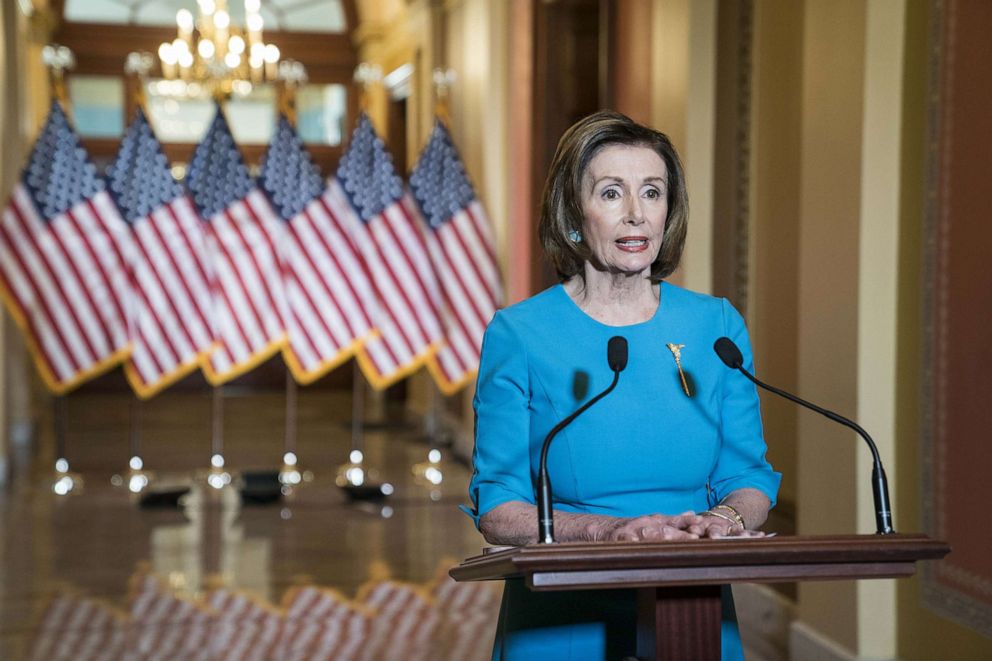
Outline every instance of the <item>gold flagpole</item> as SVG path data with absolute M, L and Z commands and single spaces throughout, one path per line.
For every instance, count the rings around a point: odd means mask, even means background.
M 133 117 L 137 109 L 141 107 L 147 114 L 147 97 L 145 89 L 145 83 L 148 75 L 154 66 L 155 58 L 151 53 L 144 51 L 134 51 L 127 56 L 124 67 L 126 79 L 126 111 L 127 117 Z
M 285 116 L 291 125 L 295 128 L 298 122 L 297 111 L 297 91 L 299 87 L 307 82 L 308 78 L 304 65 L 296 60 L 289 59 L 279 62 L 277 80 L 277 112 Z
M 52 98 L 58 101 L 71 121 L 71 111 L 64 78 L 65 71 L 73 69 L 76 63 L 75 57 L 72 51 L 67 47 L 53 43 L 45 46 L 42 50 L 42 60 L 48 70 L 49 76 L 49 82 Z
M 435 501 L 440 500 L 443 477 L 442 454 L 440 448 L 447 435 L 444 429 L 444 397 L 435 380 L 430 378 L 429 409 L 425 422 L 425 430 L 429 445 L 429 449 L 426 461 L 415 463 L 411 470 L 417 481 L 430 489 L 430 498 Z M 435 68 L 432 73 L 435 107 L 435 115 L 438 121 L 450 129 L 449 92 L 456 79 L 455 70 L 446 68 Z
M 51 488 L 56 495 L 67 495 L 71 493 L 79 493 L 83 484 L 81 476 L 71 471 L 66 454 L 66 442 L 68 423 L 68 403 L 65 395 L 57 395 L 54 399 L 53 406 L 56 452 L 55 472 Z M 52 43 L 45 46 L 42 50 L 42 60 L 48 71 L 48 75 L 51 97 L 60 104 L 67 117 L 71 120 L 71 110 L 64 80 L 64 72 L 75 67 L 75 56 L 69 48 Z

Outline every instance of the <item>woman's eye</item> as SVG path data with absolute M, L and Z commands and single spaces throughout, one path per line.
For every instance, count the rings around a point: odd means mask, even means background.
M 661 195 L 660 191 L 652 188 L 653 189 L 649 189 L 645 192 L 645 196 L 653 200 L 659 199 Z
M 618 191 L 614 189 L 606 189 L 602 194 L 603 198 L 609 200 L 617 200 L 620 196 Z

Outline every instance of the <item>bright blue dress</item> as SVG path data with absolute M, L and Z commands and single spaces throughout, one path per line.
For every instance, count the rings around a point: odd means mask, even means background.
M 754 488 L 765 492 L 774 505 L 781 477 L 766 461 L 757 394 L 754 385 L 722 363 L 712 348 L 717 337 L 728 336 L 741 348 L 746 369 L 753 369 L 751 349 L 743 318 L 728 302 L 662 282 L 659 308 L 649 321 L 622 327 L 606 326 L 583 313 L 560 284 L 496 314 L 485 333 L 474 405 L 476 416 L 474 471 L 470 486 L 474 520 L 504 502 L 519 501 L 533 504 L 541 444 L 548 431 L 585 401 L 607 387 L 614 376 L 607 363 L 608 339 L 619 334 L 628 340 L 629 360 L 615 391 L 580 416 L 553 440 L 548 460 L 555 510 L 627 517 L 654 513 L 669 514 L 705 510 L 738 488 Z M 506 581 L 493 659 L 603 659 L 635 654 L 636 599 L 632 590 L 532 593 L 519 580 Z M 723 659 L 743 658 L 729 590 L 724 591 Z M 680 359 L 692 396 L 686 396 L 669 343 L 681 345 Z

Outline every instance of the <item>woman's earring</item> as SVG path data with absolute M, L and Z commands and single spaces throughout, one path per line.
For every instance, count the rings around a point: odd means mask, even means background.
M 569 231 L 567 236 L 570 241 L 574 243 L 580 243 L 582 240 L 582 235 L 580 231 L 572 229 L 574 230 Z

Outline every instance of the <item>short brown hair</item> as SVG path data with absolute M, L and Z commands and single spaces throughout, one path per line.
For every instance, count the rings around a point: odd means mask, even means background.
M 585 243 L 569 240 L 569 233 L 582 230 L 582 178 L 591 160 L 603 148 L 610 145 L 640 146 L 652 149 L 662 158 L 667 170 L 667 194 L 668 212 L 662 245 L 658 256 L 651 266 L 650 280 L 657 283 L 672 273 L 679 264 L 685 241 L 688 215 L 688 201 L 682 164 L 669 138 L 662 133 L 636 123 L 628 117 L 615 111 L 600 111 L 578 121 L 564 133 L 558 145 L 542 195 L 539 237 L 545 252 L 563 281 L 577 274 L 582 275 L 584 262 L 591 256 Z

